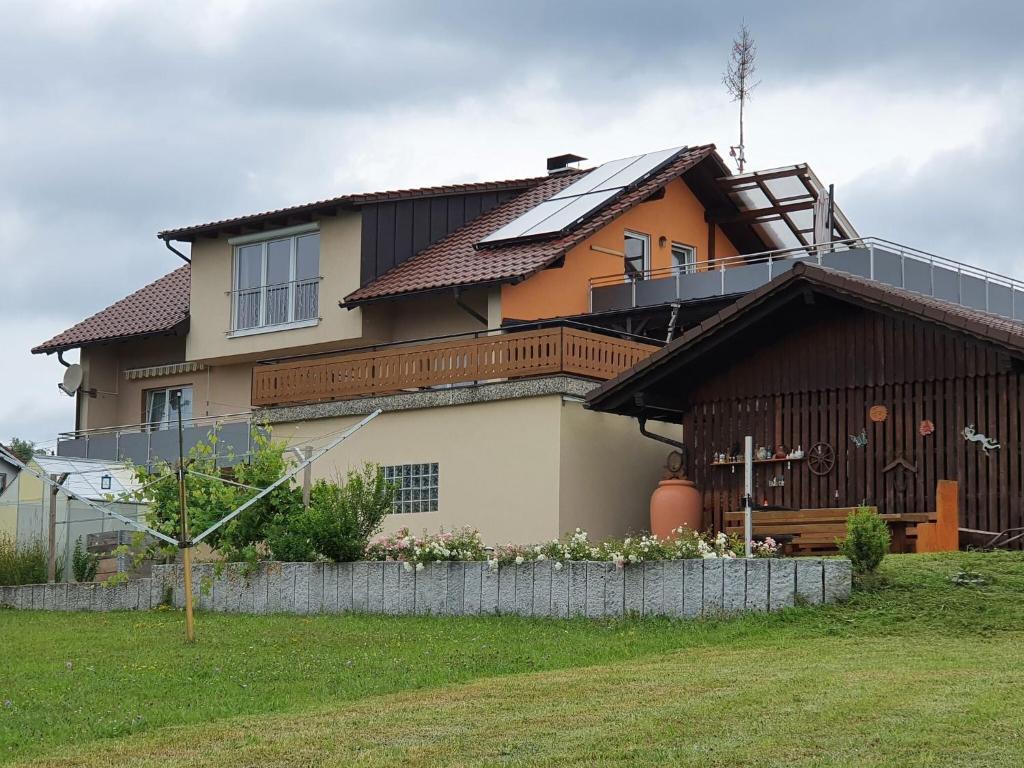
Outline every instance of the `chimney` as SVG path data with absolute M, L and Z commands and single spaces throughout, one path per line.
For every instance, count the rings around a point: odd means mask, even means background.
M 588 159 L 571 153 L 569 153 L 547 158 L 547 170 L 549 175 L 555 175 L 563 173 L 573 169 L 572 165 Z

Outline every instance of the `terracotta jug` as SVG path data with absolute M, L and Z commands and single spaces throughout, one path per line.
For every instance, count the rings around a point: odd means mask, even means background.
M 670 537 L 674 529 L 684 525 L 693 530 L 702 530 L 702 506 L 700 494 L 693 481 L 683 478 L 662 479 L 651 496 L 650 509 L 650 532 L 661 538 Z

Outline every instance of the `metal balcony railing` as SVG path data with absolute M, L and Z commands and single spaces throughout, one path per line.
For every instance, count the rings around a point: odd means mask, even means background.
M 156 425 L 141 423 L 59 433 L 56 453 L 60 456 L 126 462 L 149 467 L 160 461 L 175 462 L 178 454 L 178 429 L 159 429 Z M 226 467 L 247 457 L 250 451 L 251 427 L 251 414 L 246 412 L 212 417 L 200 417 L 189 419 L 184 425 L 184 446 L 186 453 L 216 430 L 218 437 L 215 449 L 218 461 Z
M 801 262 L 817 264 L 960 305 L 989 312 L 1016 320 L 1024 320 L 1024 281 L 879 238 L 870 237 L 835 241 L 814 246 L 774 250 L 716 260 L 713 264 L 684 265 L 646 271 L 636 277 L 619 274 L 590 279 L 590 308 L 592 312 L 625 309 L 676 301 L 690 301 L 743 294 L 757 288 Z
M 319 277 L 229 291 L 231 298 L 231 332 L 246 331 L 268 327 L 314 320 L 318 317 L 319 307 L 318 299 L 320 278 Z

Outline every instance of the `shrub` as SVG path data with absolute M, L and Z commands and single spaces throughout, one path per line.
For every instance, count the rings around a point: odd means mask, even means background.
M 89 552 L 83 547 L 82 538 L 78 537 L 72 555 L 72 572 L 76 582 L 90 582 L 95 580 L 99 562 L 99 556 Z
M 478 531 L 469 527 L 453 532 L 446 532 L 418 537 L 412 535 L 406 527 L 393 534 L 380 537 L 366 548 L 365 559 L 405 562 L 407 568 L 421 568 L 426 562 L 450 560 L 487 560 L 493 569 L 500 563 L 515 563 L 551 561 L 555 570 L 560 570 L 567 561 L 595 561 L 614 562 L 619 569 L 630 563 L 672 559 L 713 558 L 735 558 L 743 554 L 743 542 L 736 537 L 720 533 L 714 536 L 682 528 L 676 529 L 671 538 L 662 539 L 653 535 L 607 540 L 597 544 L 591 542 L 586 531 L 578 528 L 562 540 L 556 539 L 537 545 L 508 544 L 491 550 L 485 547 Z
M 876 512 L 866 507 L 861 507 L 847 518 L 847 537 L 836 542 L 841 554 L 848 558 L 851 562 L 854 573 L 861 575 L 873 573 L 878 567 L 890 548 L 891 536 L 887 525 Z
M 11 586 L 26 584 L 37 584 L 47 582 L 47 554 L 42 542 L 38 540 L 26 545 L 19 545 L 14 538 L 7 534 L 0 534 L 0 585 Z
M 311 490 L 309 510 L 302 525 L 311 537 L 313 549 L 320 555 L 335 562 L 347 562 L 361 559 L 366 551 L 370 538 L 380 530 L 385 516 L 392 512 L 397 485 L 385 481 L 382 469 L 377 465 L 368 463 L 359 471 L 349 471 L 343 483 L 317 482 Z
M 426 535 L 422 538 L 411 535 L 409 528 L 402 528 L 393 534 L 380 537 L 368 546 L 360 556 L 372 560 L 396 561 L 404 563 L 407 569 L 414 567 L 421 569 L 428 562 L 461 561 L 482 561 L 489 557 L 479 532 L 469 526 L 452 532 L 442 530 L 438 534 Z

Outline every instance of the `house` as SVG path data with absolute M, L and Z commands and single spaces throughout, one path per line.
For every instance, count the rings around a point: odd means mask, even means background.
M 542 540 L 580 526 L 601 537 L 646 528 L 648 496 L 660 478 L 669 446 L 642 434 L 631 416 L 585 410 L 582 403 L 594 387 L 639 363 L 681 331 L 693 327 L 802 258 L 822 259 L 886 279 L 892 248 L 861 238 L 806 164 L 734 176 L 711 144 L 646 153 L 579 171 L 576 154 L 550 158 L 545 176 L 358 194 L 159 232 L 164 244 L 188 263 L 32 350 L 55 355 L 78 348 L 83 372 L 74 431 L 60 435 L 59 455 L 145 463 L 176 456 L 179 409 L 189 445 L 220 424 L 223 463 L 244 459 L 252 421 L 266 422 L 294 448 L 317 447 L 377 407 L 385 414 L 318 463 L 313 474 L 329 477 L 370 460 L 382 464 L 401 487 L 389 528 L 476 525 L 490 542 Z M 190 258 L 173 244 L 190 243 Z
M 869 504 L 890 515 L 922 514 L 936 509 L 939 480 L 956 480 L 961 529 L 996 532 L 1024 526 L 1024 455 L 1021 451 L 1024 384 L 1024 324 L 1010 317 L 813 263 L 800 262 L 690 329 L 624 374 L 589 393 L 587 407 L 597 411 L 680 425 L 690 457 L 690 474 L 702 494 L 706 525 L 721 527 L 726 515 L 742 507 L 744 470 L 730 461 L 747 434 L 771 454 L 754 463 L 754 504 L 772 509 L 823 509 Z M 1023 296 L 1014 281 L 989 274 L 990 307 L 1012 310 Z M 1005 288 L 1011 291 L 1006 304 L 992 302 Z
M 57 456 L 37 455 L 27 464 L 34 472 L 63 481 L 63 486 L 79 497 L 107 506 L 126 517 L 140 521 L 146 513 L 146 505 L 126 501 L 110 502 L 114 498 L 121 498 L 138 487 L 131 471 L 120 462 Z M 23 471 L 0 494 L 0 533 L 7 533 L 24 546 L 40 541 L 45 545 L 49 538 L 50 488 L 31 472 Z M 58 561 L 69 565 L 76 540 L 81 537 L 84 547 L 91 534 L 134 530 L 119 520 L 102 514 L 83 502 L 61 491 L 56 494 L 56 549 Z M 70 568 L 64 570 L 66 580 L 70 575 Z
M 20 470 L 17 466 L 9 461 L 0 453 L 0 493 L 15 480 Z M 0 443 L 0 448 L 9 451 L 10 449 Z

